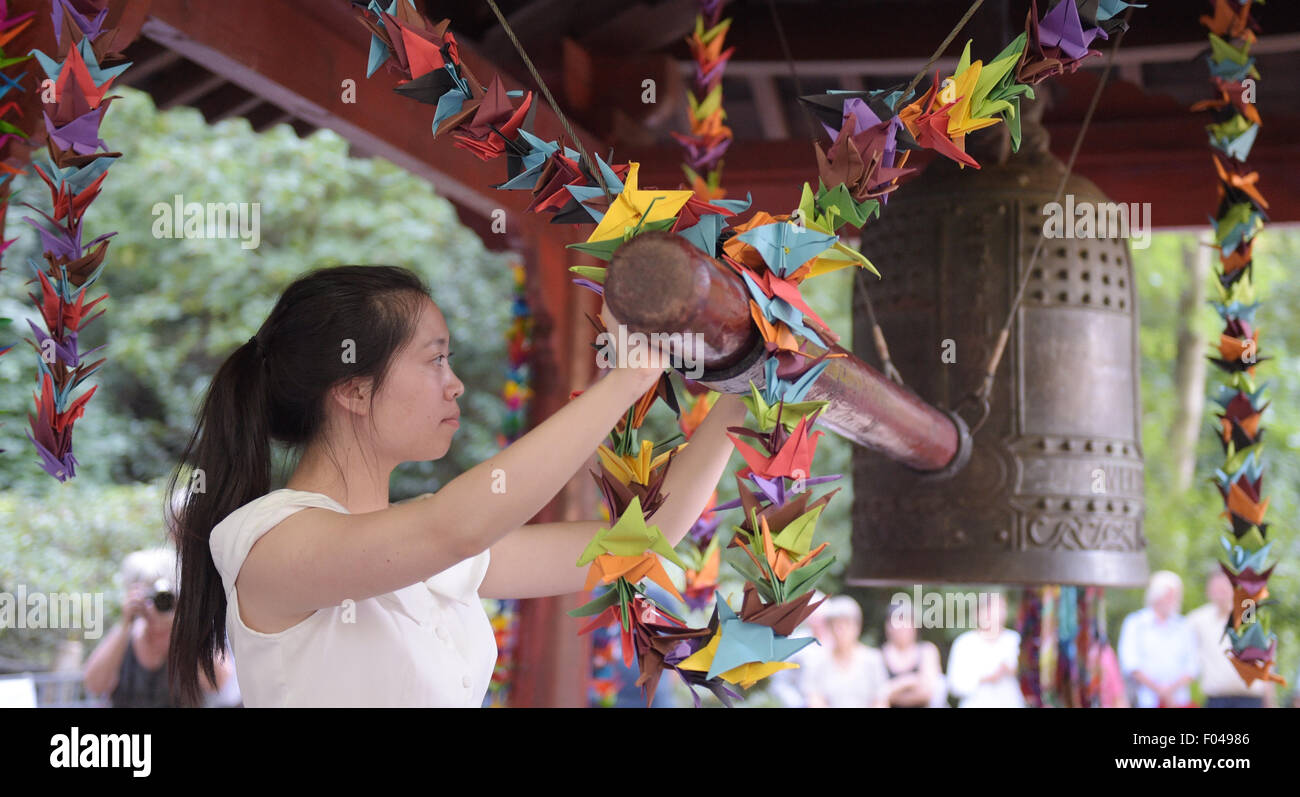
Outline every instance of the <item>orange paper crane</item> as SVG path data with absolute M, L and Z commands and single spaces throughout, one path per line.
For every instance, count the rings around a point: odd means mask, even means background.
M 790 220 L 789 214 L 773 215 L 758 209 L 750 219 L 743 223 L 731 227 L 737 234 L 723 243 L 723 252 L 739 264 L 744 266 L 752 271 L 766 269 L 766 264 L 758 249 L 740 239 L 739 234 L 771 223 Z
M 704 420 L 711 410 L 713 404 L 721 394 L 714 392 L 708 395 L 701 396 L 694 401 L 687 410 L 683 411 L 679 418 L 679 424 L 685 438 L 689 441 L 695 430 Z
M 1255 680 L 1271 681 L 1285 685 L 1287 680 L 1271 670 L 1275 661 L 1243 661 L 1234 656 L 1232 650 L 1226 650 L 1225 654 L 1247 686 L 1251 686 Z
M 1233 483 L 1229 490 L 1227 501 L 1227 509 L 1219 515 L 1223 517 L 1229 517 L 1231 513 L 1245 519 L 1257 527 L 1263 523 L 1264 517 L 1271 499 L 1266 499 L 1261 502 L 1247 494 L 1239 481 Z
M 1268 591 L 1266 586 L 1261 586 L 1259 592 L 1252 594 L 1239 585 L 1234 587 L 1233 605 L 1231 619 L 1232 627 L 1240 632 L 1243 622 L 1242 616 L 1247 607 L 1256 607 L 1268 597 Z
M 1259 426 L 1261 419 L 1261 412 L 1255 412 L 1243 418 L 1238 422 L 1243 430 L 1252 440 L 1258 438 Z M 1232 419 L 1225 417 L 1221 417 L 1220 421 L 1222 430 L 1221 438 L 1224 443 L 1231 441 L 1233 433 L 1233 424 Z
M 1266 210 L 1270 207 L 1267 202 L 1255 187 L 1259 177 L 1258 172 L 1250 172 L 1244 175 L 1236 172 L 1229 172 L 1217 155 L 1212 152 L 1212 158 L 1214 162 L 1219 179 L 1233 188 L 1239 189 L 1257 203 L 1261 209 Z M 1226 193 L 1221 184 L 1219 193 L 1222 200 Z
M 950 112 L 962 98 L 958 97 L 949 102 L 942 104 L 935 102 L 939 95 L 938 89 L 940 85 L 939 75 L 937 71 L 934 80 L 929 90 L 919 98 L 901 109 L 897 115 L 920 145 L 961 164 L 979 168 L 979 163 L 964 151 L 964 134 L 950 137 L 948 130 L 950 123 Z
M 1217 77 L 1213 80 L 1220 93 L 1220 98 L 1199 101 L 1191 106 L 1190 110 L 1194 112 L 1207 110 L 1224 108 L 1231 105 L 1244 117 L 1255 124 L 1262 124 L 1261 118 L 1254 103 L 1244 100 L 1245 83 L 1232 83 Z
M 719 578 L 721 549 L 716 543 L 716 535 L 706 552 L 705 558 L 700 570 L 687 569 L 685 594 L 687 598 L 697 601 L 704 597 L 712 594 L 717 587 Z
M 1248 21 L 1253 0 L 1245 3 L 1231 2 L 1227 0 L 1215 0 L 1214 16 L 1202 15 L 1199 19 L 1200 24 L 1206 27 L 1212 32 L 1221 37 L 1238 38 L 1247 32 Z
M 770 566 L 779 580 L 785 581 L 791 572 L 809 563 L 829 545 L 825 541 L 796 562 L 790 556 L 784 548 L 779 548 L 774 545 L 766 517 L 761 517 L 760 521 L 764 552 Z
M 808 564 L 829 546 L 825 541 L 795 562 L 785 549 L 774 545 L 766 517 L 759 518 L 765 560 L 768 566 L 780 581 L 784 582 L 792 572 Z M 747 554 L 761 573 L 764 569 L 762 563 L 748 546 L 738 541 L 734 543 Z
M 672 594 L 680 601 L 684 600 L 672 582 L 655 553 L 648 551 L 639 555 L 631 556 L 621 556 L 610 554 L 602 554 L 596 557 L 589 570 L 584 590 L 591 590 L 599 583 L 607 585 L 623 577 L 630 583 L 635 584 L 648 577 Z
M 1221 358 L 1226 362 L 1234 362 L 1242 359 L 1243 355 L 1256 352 L 1258 344 L 1258 330 L 1253 330 L 1249 338 L 1240 338 L 1227 334 L 1221 334 L 1218 348 Z M 1246 368 L 1247 373 L 1253 378 L 1255 374 L 1255 367 Z

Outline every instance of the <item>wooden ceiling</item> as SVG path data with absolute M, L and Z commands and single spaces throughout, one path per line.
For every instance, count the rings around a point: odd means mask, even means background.
M 808 124 L 796 95 L 834 88 L 881 88 L 909 80 L 970 4 L 965 0 L 732 0 L 723 13 L 734 20 L 726 42 L 736 48 L 723 79 L 724 107 L 736 136 L 724 170 L 724 184 L 778 203 L 797 196 L 798 185 L 815 176 Z M 695 1 L 621 2 L 614 0 L 500 0 L 499 5 L 567 115 L 599 140 L 600 150 L 642 162 L 643 183 L 671 186 L 680 180 L 680 153 L 669 132 L 686 132 L 685 92 L 693 65 L 684 38 L 694 24 Z M 1214 200 L 1202 120 L 1187 107 L 1208 94 L 1204 31 L 1197 23 L 1201 2 L 1152 2 L 1136 10 L 1077 167 L 1118 200 L 1159 199 L 1158 184 L 1184 198 L 1187 189 Z M 259 131 L 284 122 L 304 136 L 331 120 L 302 114 L 288 101 L 177 50 L 174 41 L 147 22 L 143 34 L 126 53 L 135 62 L 122 81 L 150 93 L 161 108 L 191 105 L 211 122 L 242 115 Z M 1300 7 L 1268 3 L 1255 13 L 1265 30 L 1254 50 L 1261 73 L 1259 107 L 1266 124 L 1251 160 L 1264 172 L 1265 190 L 1280 188 L 1273 220 L 1300 220 L 1300 186 L 1296 142 L 1300 140 L 1300 32 Z M 451 17 L 453 31 L 490 66 L 478 76 L 499 72 L 525 87 L 534 87 L 517 53 L 486 4 L 479 0 L 422 3 L 431 18 Z M 1027 0 L 986 0 L 938 64 L 950 68 L 968 37 L 975 39 L 974 57 L 989 57 L 1022 29 Z M 1068 150 L 1105 62 L 1095 57 L 1088 68 L 1052 82 L 1052 104 L 1045 117 L 1056 151 Z M 266 8 L 295 6 L 341 38 L 367 41 L 346 0 L 274 0 Z M 1187 201 L 1152 201 L 1158 226 L 1201 223 L 1204 207 L 1189 213 Z M 641 102 L 642 80 L 655 78 L 659 99 L 653 105 Z M 268 78 L 289 88 L 313 75 L 267 74 Z M 795 76 L 779 45 L 774 12 L 791 49 Z M 314 46 L 308 37 L 294 38 L 287 30 L 283 47 L 291 51 Z M 258 3 L 234 3 L 250 11 L 241 24 L 256 25 Z M 437 158 L 464 158 L 465 154 L 439 142 Z M 173 2 L 158 0 L 154 4 L 166 17 Z M 374 151 L 355 139 L 360 155 Z

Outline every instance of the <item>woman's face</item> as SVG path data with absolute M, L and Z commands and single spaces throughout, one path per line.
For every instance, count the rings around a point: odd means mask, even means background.
M 908 647 L 916 641 L 916 631 L 912 624 L 911 618 L 899 618 L 891 618 L 886 622 L 885 629 L 886 636 L 890 642 L 899 647 L 904 648 Z
M 861 635 L 861 621 L 850 617 L 834 617 L 828 622 L 834 645 L 839 649 L 849 649 L 858 642 Z
M 396 352 L 384 384 L 374 398 L 374 422 L 381 446 L 386 455 L 399 462 L 435 460 L 445 455 L 458 426 L 460 410 L 456 400 L 464 391 L 464 385 L 455 375 L 449 361 L 451 336 L 443 316 L 431 299 L 425 299 L 413 337 L 404 348 Z
M 1168 588 L 1157 598 L 1153 604 L 1153 608 L 1156 614 L 1162 619 L 1166 618 L 1177 613 L 1181 605 L 1182 596 L 1180 589 L 1174 588 Z

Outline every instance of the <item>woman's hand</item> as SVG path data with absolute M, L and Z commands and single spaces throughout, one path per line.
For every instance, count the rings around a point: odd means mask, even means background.
M 629 347 L 627 351 L 618 351 L 619 328 L 625 326 L 612 312 L 603 299 L 600 316 L 607 333 L 605 344 L 610 350 L 603 362 L 614 369 L 615 374 L 622 373 L 626 375 L 620 378 L 630 379 L 642 386 L 637 395 L 644 393 L 656 384 L 666 368 L 671 367 L 672 353 L 665 342 L 655 340 L 649 335 L 643 333 L 632 339 L 632 333 L 625 333 Z
M 913 673 L 906 673 L 891 679 L 889 692 L 891 698 L 902 692 L 919 685 L 920 681 L 919 677 Z
M 122 621 L 129 628 L 136 617 L 142 616 L 146 608 L 145 589 L 143 584 L 136 583 L 129 586 L 123 605 Z

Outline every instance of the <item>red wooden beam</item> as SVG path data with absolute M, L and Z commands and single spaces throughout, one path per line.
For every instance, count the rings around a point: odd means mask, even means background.
M 309 0 L 224 0 L 219 3 L 194 3 L 187 0 L 154 0 L 143 34 L 317 127 L 328 127 L 354 143 L 360 150 L 380 156 L 430 180 L 441 194 L 488 217 L 498 207 L 513 215 L 522 212 L 530 199 L 528 192 L 491 190 L 490 186 L 505 180 L 503 162 L 483 162 L 447 141 L 432 139 L 433 106 L 417 103 L 392 91 L 397 79 L 381 68 L 370 80 L 364 77 L 370 37 L 346 2 Z M 562 136 L 564 130 L 542 96 L 537 94 L 534 133 L 548 140 Z M 472 44 L 459 43 L 460 56 L 482 81 L 501 70 L 479 56 Z M 575 131 L 589 151 L 600 151 L 599 142 L 578 126 Z M 344 80 L 355 81 L 355 102 L 344 102 Z M 507 75 L 500 74 L 508 90 L 527 88 Z

